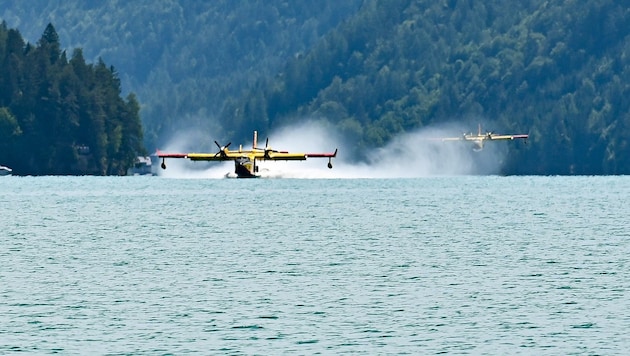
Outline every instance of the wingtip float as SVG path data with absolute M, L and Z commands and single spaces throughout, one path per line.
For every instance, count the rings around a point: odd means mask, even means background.
M 229 150 L 230 143 L 222 147 L 217 141 L 214 141 L 219 149 L 216 153 L 167 153 L 157 150 L 156 155 L 162 159 L 161 168 L 166 170 L 166 158 L 188 159 L 192 161 L 234 161 L 235 167 L 235 173 L 238 178 L 257 178 L 259 169 L 257 162 L 269 160 L 272 161 L 281 161 L 304 160 L 308 158 L 328 158 L 328 168 L 332 169 L 332 158 L 335 158 L 337 154 L 337 149 L 331 153 L 293 153 L 271 149 L 267 140 L 264 148 L 257 147 L 257 131 L 254 131 L 254 136 L 251 150 L 243 150 L 241 145 L 238 150 Z

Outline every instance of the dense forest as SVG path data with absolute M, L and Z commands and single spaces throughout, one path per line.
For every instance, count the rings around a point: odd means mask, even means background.
M 277 0 L 236 2 L 224 1 L 201 3 L 188 0 L 164 0 L 148 2 L 44 1 L 36 5 L 6 0 L 0 16 L 22 27 L 53 20 L 67 42 L 113 62 L 119 69 L 123 87 L 138 92 L 145 132 L 145 145 L 151 149 L 167 141 L 179 127 L 193 127 L 209 133 L 206 148 L 211 149 L 212 139 L 246 141 L 254 128 L 266 132 L 306 118 L 323 120 L 352 143 L 350 155 L 361 158 L 371 147 L 381 147 L 401 133 L 455 121 L 472 130 L 480 123 L 496 132 L 530 133 L 530 145 L 510 145 L 503 174 L 630 174 L 630 102 L 625 100 L 630 92 L 630 6 L 612 0 L 554 1 L 532 0 L 519 2 L 456 0 L 389 0 L 294 2 Z
M 36 46 L 25 42 L 18 30 L 9 29 L 4 21 L 0 27 L 0 162 L 11 167 L 15 174 L 30 175 L 125 174 L 138 155 L 145 152 L 142 142 L 142 128 L 139 115 L 140 107 L 134 95 L 129 93 L 126 101 L 121 98 L 120 82 L 113 67 L 109 67 L 101 60 L 95 65 L 85 63 L 81 49 L 75 50 L 69 60 L 62 48 L 53 24 L 48 24 Z
M 213 140 L 238 140 L 229 136 L 230 123 L 219 122 L 218 116 L 227 98 L 239 96 L 262 78 L 275 75 L 288 58 L 307 51 L 327 33 L 341 22 L 357 12 L 363 0 L 325 1 L 252 0 L 244 1 L 220 0 L 207 1 L 185 0 L 138 0 L 125 2 L 90 0 L 47 0 L 28 3 L 21 0 L 2 0 L 0 4 L 0 17 L 32 39 L 36 39 L 48 22 L 53 22 L 63 43 L 75 48 L 82 48 L 86 58 L 96 61 L 100 58 L 115 66 L 121 79 L 123 92 L 133 91 L 140 101 L 146 147 L 151 151 L 165 144 L 178 129 L 190 127 L 201 133 L 199 138 L 208 145 L 204 149 L 214 149 Z M 248 138 L 254 128 L 248 128 Z
M 503 172 L 526 174 L 630 174 L 630 100 L 630 9 L 627 5 L 611 0 L 567 1 L 560 2 L 538 1 L 505 2 L 501 1 L 420 1 L 394 0 L 386 2 L 367 2 L 359 14 L 327 35 L 304 57 L 290 60 L 281 74 L 254 88 L 240 101 L 225 109 L 225 122 L 246 123 L 254 117 L 258 126 L 281 125 L 292 118 L 314 115 L 333 122 L 338 130 L 352 138 L 357 154 L 372 146 L 379 147 L 399 133 L 449 120 L 462 120 L 475 128 L 474 120 L 500 131 L 530 133 L 531 146 L 514 146 Z

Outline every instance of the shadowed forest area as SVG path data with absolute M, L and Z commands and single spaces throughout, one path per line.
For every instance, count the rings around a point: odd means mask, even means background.
M 532 0 L 519 2 L 455 0 L 428 1 L 418 0 L 319 2 L 260 1 L 199 3 L 187 0 L 140 1 L 117 4 L 73 0 L 49 1 L 33 6 L 10 0 L 0 11 L 0 17 L 23 33 L 39 32 L 51 21 L 63 42 L 77 49 L 67 63 L 93 57 L 96 64 L 86 66 L 104 77 L 97 85 L 111 85 L 102 101 L 119 102 L 102 109 L 117 112 L 119 124 L 105 125 L 101 136 L 79 124 L 71 144 L 88 146 L 100 158 L 88 164 L 95 173 L 115 174 L 126 164 L 120 163 L 137 152 L 138 127 L 124 128 L 137 109 L 142 120 L 145 147 L 150 151 L 168 141 L 178 129 L 191 128 L 207 133 L 204 149 L 212 149 L 212 140 L 246 142 L 254 128 L 264 133 L 305 119 L 318 120 L 344 136 L 354 158 L 362 158 L 374 147 L 382 147 L 399 134 L 454 121 L 473 131 L 479 123 L 497 133 L 528 133 L 529 145 L 508 144 L 509 150 L 502 174 L 629 174 L 630 92 L 630 6 L 612 0 L 554 1 Z M 44 155 L 50 162 L 38 168 L 41 159 L 31 158 L 30 168 L 37 172 L 72 171 L 72 165 L 64 168 L 54 161 L 70 143 L 35 134 L 27 141 L 22 134 L 22 142 L 3 140 L 4 152 L 22 151 L 27 142 L 45 147 L 60 146 Z M 26 115 L 10 105 L 3 86 L 0 119 L 10 123 Z M 36 118 L 49 109 L 28 107 Z M 125 134 L 129 141 L 116 139 L 116 126 Z M 38 45 L 23 45 L 24 51 L 41 51 Z M 118 95 L 122 92 L 135 92 L 123 101 Z M 10 130 L 16 125 L 3 125 L 0 130 Z M 103 63 L 111 63 L 117 71 Z
M 142 143 L 142 128 L 139 115 L 139 105 L 134 95 L 130 93 L 125 101 L 121 98 L 120 82 L 113 67 L 108 67 L 102 60 L 95 64 L 87 64 L 80 49 L 75 49 L 70 59 L 61 49 L 58 35 L 52 24 L 47 26 L 37 45 L 25 43 L 19 32 L 2 24 L 0 28 L 0 119 L 0 162 L 13 168 L 15 174 L 27 175 L 75 175 L 80 174 L 109 175 L 122 175 L 133 165 L 137 155 L 145 153 Z

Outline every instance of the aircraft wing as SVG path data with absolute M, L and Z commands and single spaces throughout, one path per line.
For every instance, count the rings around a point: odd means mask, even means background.
M 185 153 L 165 153 L 158 150 L 157 152 L 157 156 L 160 158 L 187 158 L 187 154 Z
M 305 160 L 308 158 L 332 158 L 336 157 L 337 151 L 330 153 L 291 153 L 287 151 L 280 151 L 268 149 L 257 148 L 253 151 L 247 151 L 244 155 L 251 159 L 266 160 L 276 160 L 280 161 L 282 160 L 286 161 L 297 160 Z
M 234 152 L 230 151 L 226 152 L 210 153 L 166 153 L 158 151 L 157 156 L 160 158 L 179 158 L 188 159 L 192 161 L 226 161 L 235 160 L 241 157 L 247 156 L 247 153 L 239 152 Z
M 269 152 L 265 155 L 264 151 L 261 156 L 256 158 L 258 158 L 266 160 L 287 160 L 285 161 L 294 160 L 306 160 L 307 158 L 306 154 L 304 153 L 299 153 L 277 152 Z
M 336 157 L 338 149 L 337 151 L 337 148 L 334 152 L 330 153 L 308 153 L 304 154 L 308 157 L 313 158 L 332 158 Z
M 233 151 L 224 150 L 216 153 L 165 153 L 158 150 L 157 155 L 160 158 L 180 158 L 189 159 L 193 161 L 231 161 L 246 157 L 251 159 L 264 160 L 283 160 L 287 161 L 294 160 L 305 160 L 308 158 L 331 158 L 336 157 L 337 151 L 330 153 L 292 153 L 285 151 L 279 151 L 271 150 L 267 151 L 263 150 Z
M 331 158 L 336 157 L 337 151 L 336 149 L 335 152 L 329 153 L 291 153 L 284 151 L 280 152 L 276 151 L 267 152 L 265 157 L 264 152 L 262 157 L 256 157 L 261 159 L 270 160 L 287 160 L 285 161 L 294 160 L 305 160 L 308 158 Z
M 232 161 L 243 157 L 247 157 L 249 153 L 234 151 L 226 151 L 228 152 L 206 153 L 191 153 L 187 154 L 187 158 L 193 161 Z
M 493 140 L 504 140 L 523 139 L 527 139 L 528 137 L 528 135 L 527 134 L 507 135 L 493 135 L 495 134 L 488 136 L 488 139 Z

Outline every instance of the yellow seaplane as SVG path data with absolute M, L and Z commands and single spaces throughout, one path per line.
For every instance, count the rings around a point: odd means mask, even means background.
M 481 129 L 481 124 L 478 128 L 478 132 L 476 135 L 471 132 L 469 133 L 465 133 L 461 136 L 457 137 L 449 137 L 432 139 L 432 140 L 449 141 L 468 141 L 473 143 L 473 151 L 480 151 L 483 149 L 485 141 L 504 140 L 524 139 L 527 140 L 529 136 L 528 134 L 496 134 L 489 131 L 482 134 Z
M 251 150 L 243 150 L 242 144 L 238 150 L 229 150 L 230 143 L 222 147 L 217 141 L 214 141 L 219 149 L 216 153 L 165 153 L 158 150 L 156 155 L 162 159 L 161 168 L 166 169 L 165 158 L 181 158 L 188 159 L 192 161 L 234 161 L 235 167 L 235 173 L 238 178 L 259 178 L 257 161 L 281 161 L 304 160 L 308 158 L 328 158 L 328 168 L 332 169 L 332 158 L 336 157 L 337 153 L 337 148 L 334 152 L 328 153 L 291 153 L 287 151 L 282 151 L 274 150 L 269 147 L 269 139 L 266 140 L 265 148 L 261 148 L 257 147 L 257 131 L 254 131 L 253 138 L 253 142 Z

